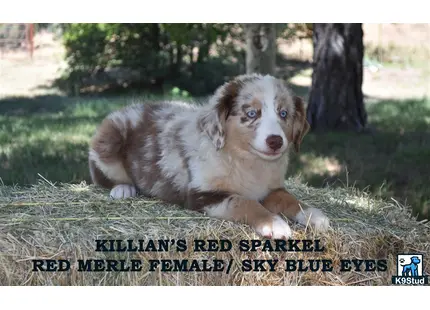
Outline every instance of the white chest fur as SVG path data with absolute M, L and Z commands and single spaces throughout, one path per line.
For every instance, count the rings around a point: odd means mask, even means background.
M 233 192 L 254 200 L 261 200 L 272 190 L 282 187 L 283 185 L 287 164 L 285 157 L 279 160 L 273 162 L 260 160 L 232 158 L 228 156 L 208 156 L 212 158 L 201 157 L 192 164 L 191 168 L 193 171 L 193 179 L 190 186 L 205 191 L 221 190 Z

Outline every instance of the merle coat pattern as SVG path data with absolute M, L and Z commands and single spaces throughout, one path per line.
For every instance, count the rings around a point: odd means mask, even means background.
M 94 183 L 111 189 L 111 196 L 118 199 L 137 196 L 137 192 L 169 202 L 183 205 L 191 209 L 203 212 L 212 217 L 248 224 L 264 237 L 280 239 L 291 237 L 291 229 L 281 215 L 304 225 L 309 224 L 317 230 L 327 230 L 330 221 L 320 210 L 301 203 L 284 189 L 284 179 L 287 169 L 290 150 L 299 152 L 301 141 L 310 128 L 305 118 L 304 102 L 298 97 L 293 96 L 282 80 L 266 75 L 253 74 L 240 76 L 219 87 L 206 104 L 201 106 L 172 101 L 168 102 L 135 104 L 112 113 L 104 119 L 92 139 L 89 152 L 89 165 L 92 179 Z

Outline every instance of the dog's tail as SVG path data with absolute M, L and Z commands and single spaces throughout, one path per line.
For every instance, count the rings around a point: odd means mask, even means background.
M 107 117 L 103 121 L 97 130 L 90 143 L 89 158 L 89 166 L 91 177 L 93 183 L 107 188 L 111 188 L 115 185 L 120 184 L 132 184 L 132 180 L 126 168 L 126 155 L 125 148 L 130 137 L 131 132 L 138 122 L 142 119 L 143 111 L 143 106 L 134 105 L 112 113 Z

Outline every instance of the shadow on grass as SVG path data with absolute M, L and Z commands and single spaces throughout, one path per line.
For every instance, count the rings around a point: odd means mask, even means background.
M 63 111 L 72 100 L 68 97 L 57 95 L 42 95 L 44 96 L 28 97 L 16 97 L 0 98 L 0 115 L 11 116 L 27 116 L 40 114 L 53 113 Z
M 126 98 L 111 99 L 101 98 L 91 100 L 79 98 L 72 98 L 55 95 L 33 97 L 21 97 L 0 99 L 0 177 L 2 182 L 6 184 L 19 184 L 23 185 L 34 184 L 39 178 L 38 173 L 47 179 L 54 182 L 80 182 L 84 180 L 89 181 L 87 161 L 88 142 L 96 127 L 109 112 L 129 103 Z
M 88 141 L 53 141 L 49 139 L 40 139 L 33 143 L 14 148 L 6 154 L 0 154 L 1 161 L 0 168 L 0 177 L 3 183 L 7 185 L 17 184 L 24 185 L 34 184 L 41 178 L 39 175 L 54 183 L 58 182 L 69 183 L 79 183 L 83 181 L 90 182 L 88 171 L 87 161 L 88 147 Z
M 375 128 L 375 132 L 371 133 L 361 134 L 334 132 L 323 134 L 310 133 L 304 140 L 300 154 L 292 155 L 289 174 L 294 175 L 299 174 L 304 182 L 316 187 L 321 187 L 329 184 L 336 187 L 354 186 L 362 190 L 367 190 L 376 195 L 386 199 L 393 197 L 400 202 L 412 206 L 414 214 L 418 214 L 420 219 L 430 219 L 429 209 L 430 201 L 430 100 L 407 100 L 401 101 L 385 100 L 367 106 L 370 125 Z

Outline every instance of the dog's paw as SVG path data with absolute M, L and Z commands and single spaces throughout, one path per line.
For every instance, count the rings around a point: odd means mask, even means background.
M 123 199 L 131 197 L 135 197 L 137 194 L 135 186 L 128 184 L 120 184 L 113 187 L 110 193 L 110 197 L 114 199 Z
M 309 207 L 298 213 L 295 218 L 297 222 L 303 225 L 307 225 L 308 223 L 313 226 L 316 231 L 322 232 L 326 231 L 329 227 L 330 226 L 330 222 L 328 218 L 321 210 L 311 207 Z
M 262 236 L 267 238 L 276 239 L 288 239 L 292 236 L 292 232 L 287 222 L 283 220 L 279 215 L 274 215 L 269 221 L 262 223 L 256 227 L 256 231 Z

